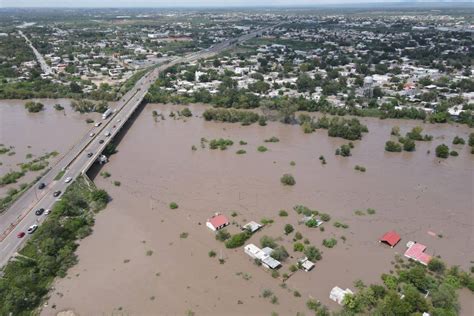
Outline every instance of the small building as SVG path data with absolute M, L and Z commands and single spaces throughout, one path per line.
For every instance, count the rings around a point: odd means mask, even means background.
M 394 231 L 390 231 L 386 233 L 379 239 L 379 242 L 382 242 L 388 244 L 392 249 L 401 239 L 400 235 Z
M 252 258 L 255 259 L 259 260 L 265 268 L 276 269 L 281 266 L 281 263 L 270 256 L 273 251 L 273 249 L 268 247 L 266 247 L 262 249 L 259 248 L 253 244 L 249 244 L 244 247 L 244 252 Z
M 349 289 L 347 288 L 344 290 L 341 288 L 337 286 L 333 288 L 330 293 L 329 298 L 340 305 L 342 306 L 345 295 L 349 294 L 353 294 L 353 292 Z
M 247 230 L 253 233 L 258 230 L 262 227 L 262 225 L 254 221 L 252 221 L 246 224 L 242 227 L 243 230 Z
M 314 268 L 315 264 L 313 262 L 309 261 L 307 257 L 305 257 L 298 260 L 299 265 L 304 271 L 308 272 Z
M 415 241 L 409 241 L 407 244 L 407 248 L 408 248 L 404 254 L 404 256 L 415 261 L 420 263 L 426 266 L 431 261 L 432 257 L 424 252 L 426 250 L 426 246 L 422 244 L 414 242 Z
M 230 223 L 228 219 L 223 215 L 218 213 L 216 213 L 216 214 L 207 220 L 206 225 L 208 227 L 213 231 L 216 231 L 221 229 L 229 225 Z

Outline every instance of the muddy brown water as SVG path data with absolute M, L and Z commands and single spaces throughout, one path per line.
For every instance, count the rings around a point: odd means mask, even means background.
M 473 264 L 473 178 L 474 160 L 467 146 L 454 146 L 461 155 L 444 160 L 434 158 L 434 148 L 442 142 L 450 144 L 455 135 L 466 138 L 470 131 L 466 126 L 446 125 L 423 125 L 425 132 L 434 135 L 433 142 L 417 142 L 417 151 L 412 153 L 386 153 L 383 144 L 389 139 L 392 126 L 399 125 L 403 134 L 421 122 L 413 121 L 363 119 L 371 131 L 360 141 L 356 141 L 350 158 L 335 157 L 334 150 L 348 141 L 328 137 L 326 131 L 320 130 L 312 134 L 304 134 L 299 127 L 270 122 L 267 127 L 209 122 L 197 117 L 177 121 L 167 116 L 169 112 L 182 107 L 152 104 L 144 109 L 120 143 L 118 152 L 102 170 L 113 174 L 107 180 L 97 175 L 95 182 L 109 192 L 113 199 L 107 208 L 97 215 L 93 234 L 82 241 L 77 251 L 79 263 L 69 271 L 67 278 L 58 279 L 43 315 L 53 315 L 60 311 L 72 310 L 81 315 L 184 315 L 191 310 L 198 315 L 269 315 L 273 310 L 281 315 L 310 314 L 305 305 L 308 298 L 316 298 L 333 310 L 339 307 L 327 297 L 333 286 L 354 289 L 353 282 L 359 278 L 367 284 L 381 282 L 380 275 L 394 269 L 392 262 L 396 254 L 404 254 L 406 241 L 413 240 L 427 244 L 427 253 L 439 256 L 449 264 L 457 264 L 466 269 Z M 285 288 L 264 269 L 256 266 L 241 249 L 227 250 L 205 225 L 206 219 L 218 210 L 238 224 L 269 217 L 275 221 L 254 235 L 249 241 L 258 245 L 263 234 L 275 237 L 292 254 L 279 271 L 284 274 L 302 253 L 293 252 L 292 237 L 283 235 L 283 226 L 289 223 L 314 245 L 323 251 L 323 258 L 311 272 L 297 271 L 286 283 Z M 292 209 L 298 203 L 330 214 L 332 218 L 323 232 L 298 224 L 299 217 Z M 226 150 L 201 149 L 200 137 L 208 139 L 223 137 L 232 139 L 235 143 Z M 378 238 L 385 232 L 394 229 L 402 235 L 402 241 L 393 249 L 379 243 Z M 462 291 L 462 315 L 472 315 L 472 293 Z M 297 184 L 292 187 L 281 186 L 280 177 L 285 173 L 293 173 Z M 279 300 L 276 305 L 261 296 L 262 290 L 269 288 Z M 333 250 L 322 247 L 322 240 L 331 237 L 339 241 Z M 356 216 L 354 210 L 375 208 L 375 215 Z M 155 122 L 151 114 L 153 110 L 164 113 L 167 120 Z M 190 109 L 199 116 L 206 106 L 192 105 Z M 348 229 L 334 228 L 334 220 L 348 224 Z M 355 164 L 367 167 L 366 173 L 354 171 Z M 273 135 L 281 140 L 277 143 L 263 143 Z M 256 150 L 259 145 L 265 145 L 270 150 L 262 154 Z M 287 209 L 289 217 L 278 217 L 279 209 Z M 178 210 L 171 210 L 168 205 L 173 201 L 179 204 Z M 317 158 L 322 154 L 328 163 L 323 166 Z M 207 255 L 213 249 L 218 255 L 212 259 Z M 236 155 L 236 151 L 243 148 L 248 154 Z M 233 234 L 239 230 L 235 225 L 228 228 Z M 293 296 L 294 289 L 301 293 L 301 298 Z M 238 145 L 239 139 L 249 143 L 245 146 Z M 248 273 L 251 277 L 247 280 L 239 273 Z M 120 181 L 122 186 L 113 186 L 112 181 Z M 188 233 L 188 238 L 179 238 L 182 232 Z M 233 210 L 239 214 L 235 217 L 229 216 Z M 226 262 L 220 265 L 218 258 L 223 258 Z
M 48 159 L 50 165 L 56 162 L 82 138 L 93 125 L 85 122 L 86 118 L 98 119 L 101 115 L 96 113 L 82 114 L 73 111 L 70 105 L 71 101 L 68 99 L 36 99 L 45 105 L 44 110 L 38 113 L 30 113 L 24 108 L 24 104 L 29 100 L 0 100 L 0 144 L 4 144 L 7 147 L 14 146 L 10 151 L 16 154 L 11 156 L 7 154 L 0 155 L 0 161 L 3 163 L 0 166 L 0 177 L 11 171 L 20 170 L 19 163 L 24 163 L 53 151 L 57 151 L 60 154 L 54 158 Z M 25 176 L 19 179 L 17 183 L 4 186 L 0 188 L 0 196 L 3 196 L 9 188 L 18 188 L 20 183 L 28 183 L 32 181 L 45 170 L 34 172 L 27 172 Z M 66 109 L 62 111 L 57 111 L 53 108 L 55 104 L 60 104 Z M 34 156 L 30 159 L 26 158 L 27 153 Z

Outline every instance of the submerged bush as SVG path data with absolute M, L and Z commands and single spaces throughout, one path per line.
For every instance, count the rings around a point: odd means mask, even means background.
M 292 186 L 296 184 L 294 177 L 290 174 L 284 174 L 281 178 L 280 180 L 282 184 Z

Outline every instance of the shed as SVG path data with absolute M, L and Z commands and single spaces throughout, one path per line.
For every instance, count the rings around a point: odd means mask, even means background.
M 216 231 L 221 229 L 230 224 L 229 220 L 223 215 L 218 213 L 217 213 L 216 214 L 207 220 L 206 225 L 208 227 L 213 231 Z
M 386 233 L 380 238 L 379 242 L 383 242 L 387 244 L 393 248 L 401 239 L 400 235 L 394 231 L 390 231 Z
M 307 257 L 305 257 L 300 259 L 299 258 L 298 262 L 301 266 L 302 269 L 307 272 L 314 268 L 315 264 L 313 262 L 309 261 Z
M 330 293 L 329 298 L 334 301 L 340 305 L 342 306 L 345 295 L 349 294 L 353 294 L 353 293 L 350 289 L 346 288 L 346 290 L 344 290 L 341 288 L 337 286 L 333 288 Z

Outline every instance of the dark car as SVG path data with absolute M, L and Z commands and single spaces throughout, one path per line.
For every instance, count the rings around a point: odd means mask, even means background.
M 39 210 L 38 208 L 35 212 L 36 215 L 39 216 L 43 214 L 44 212 L 44 208 L 40 208 Z
M 45 183 L 40 183 L 38 187 L 39 190 L 40 188 L 40 190 L 46 187 Z
M 58 197 L 61 193 L 61 191 L 57 190 L 59 191 L 55 191 L 53 194 L 54 197 Z
M 25 232 L 20 232 L 17 234 L 17 238 L 23 238 L 25 236 Z
M 93 154 L 94 153 L 90 152 L 87 154 L 87 158 L 88 156 L 89 158 L 93 156 Z
M 100 144 L 104 143 L 104 140 L 100 140 L 99 142 Z

